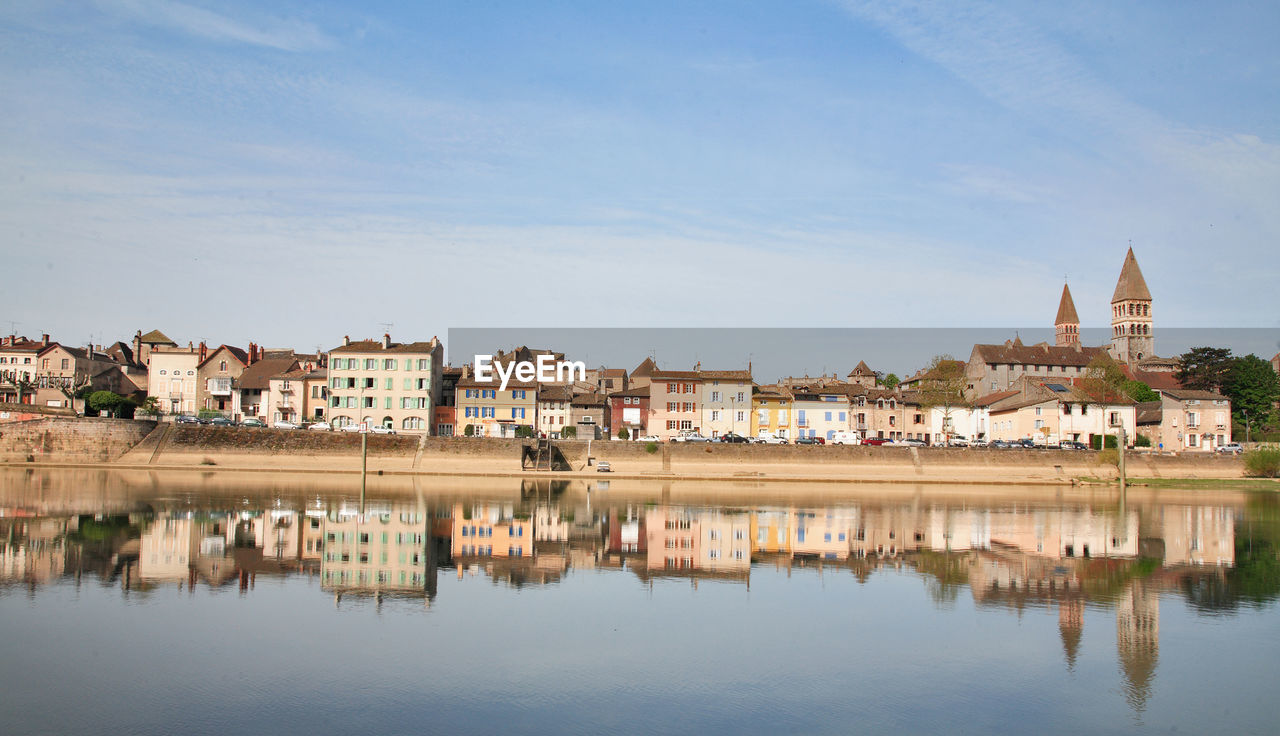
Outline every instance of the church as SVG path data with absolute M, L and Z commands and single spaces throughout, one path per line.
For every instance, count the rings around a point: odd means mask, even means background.
M 975 344 L 966 367 L 967 394 L 977 396 L 1008 390 L 1022 376 L 1063 379 L 1082 378 L 1089 363 L 1102 354 L 1107 354 L 1122 364 L 1130 377 L 1158 378 L 1157 383 L 1172 382 L 1177 361 L 1155 357 L 1152 312 L 1152 298 L 1132 248 L 1128 248 L 1111 302 L 1111 340 L 1109 346 L 1085 347 L 1080 342 L 1080 321 L 1068 286 L 1064 285 L 1055 320 L 1055 342 L 1026 345 L 1018 338 L 999 344 Z

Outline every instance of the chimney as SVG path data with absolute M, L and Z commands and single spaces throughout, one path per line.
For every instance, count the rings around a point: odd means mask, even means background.
M 48 346 L 50 341 L 50 337 L 48 333 L 43 333 L 41 340 L 43 346 Z
M 381 345 L 383 349 L 389 349 L 391 345 L 391 338 L 389 334 L 384 334 Z
M 206 359 L 208 350 L 206 344 L 203 340 L 199 345 L 199 362 L 202 362 Z
M 349 346 L 350 344 L 350 337 L 348 336 L 344 336 L 343 341 L 343 346 Z

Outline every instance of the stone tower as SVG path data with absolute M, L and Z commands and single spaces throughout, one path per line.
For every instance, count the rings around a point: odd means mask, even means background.
M 1079 319 L 1068 287 L 1065 283 L 1055 321 L 1056 346 L 1068 346 L 1079 344 Z
M 1131 247 L 1127 253 L 1112 300 L 1112 357 L 1119 361 L 1132 364 L 1154 355 L 1154 340 L 1151 315 L 1152 297 L 1143 277 Z

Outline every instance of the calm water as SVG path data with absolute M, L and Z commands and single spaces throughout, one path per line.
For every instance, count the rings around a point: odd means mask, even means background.
M 0 693 L 0 722 L 5 733 L 692 733 L 1107 733 L 1112 732 L 1275 733 L 1280 723 L 1276 678 L 1280 665 L 1280 507 L 1273 496 L 1209 492 L 1066 496 L 1040 490 L 851 489 L 787 502 L 766 488 L 717 489 L 705 497 L 668 486 L 594 487 L 541 483 L 373 488 L 364 505 L 337 480 L 256 483 L 235 479 L 0 472 Z

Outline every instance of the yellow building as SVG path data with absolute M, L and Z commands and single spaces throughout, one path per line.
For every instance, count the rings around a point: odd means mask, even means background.
M 516 519 L 513 506 L 484 503 L 465 506 L 460 503 L 453 506 L 451 552 L 454 559 L 480 557 L 533 557 L 535 537 L 533 522 L 527 517 Z
M 503 390 L 498 382 L 482 382 L 467 374 L 457 383 L 455 396 L 456 406 L 456 424 L 460 434 L 467 435 L 466 428 L 472 427 L 471 436 L 484 437 L 514 437 L 516 427 L 524 426 L 534 428 L 537 417 L 538 383 L 510 381 Z
M 760 386 L 753 394 L 750 430 L 750 437 L 771 435 L 786 439 L 794 438 L 795 434 L 793 403 L 791 392 L 785 388 L 775 385 Z

